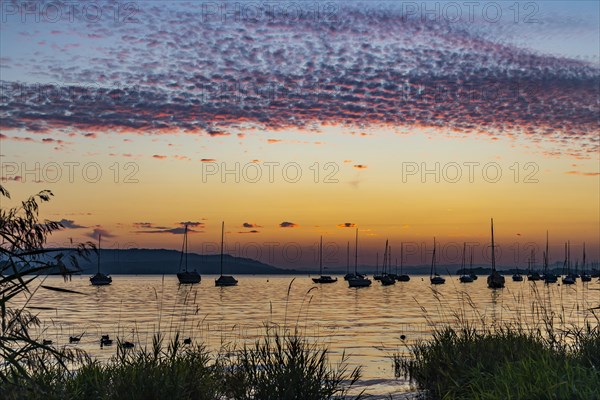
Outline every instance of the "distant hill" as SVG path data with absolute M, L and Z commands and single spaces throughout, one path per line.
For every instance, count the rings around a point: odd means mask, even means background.
M 126 250 L 101 250 L 101 260 L 100 267 L 102 272 L 110 274 L 176 274 L 179 270 L 181 253 L 175 250 L 155 249 L 128 249 Z M 234 257 L 230 255 L 223 255 L 224 274 L 287 274 L 296 273 L 297 271 L 278 268 L 249 258 Z M 201 255 L 193 253 L 188 253 L 188 270 L 196 270 L 201 274 L 220 274 L 220 255 Z M 83 260 L 79 261 L 83 273 L 94 273 L 97 267 L 96 255 L 92 254 L 89 261 Z

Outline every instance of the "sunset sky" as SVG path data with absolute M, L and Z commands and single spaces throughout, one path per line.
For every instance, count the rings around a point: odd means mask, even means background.
M 106 248 L 181 248 L 183 222 L 191 222 L 190 251 L 216 253 L 221 221 L 225 220 L 227 252 L 288 268 L 314 268 L 316 242 L 324 235 L 327 266 L 345 266 L 347 241 L 354 247 L 355 228 L 359 228 L 360 264 L 373 264 L 389 238 L 396 259 L 402 242 L 407 243 L 407 264 L 428 264 L 434 235 L 442 247 L 440 262 L 460 262 L 457 252 L 465 240 L 474 245 L 476 262 L 485 262 L 492 216 L 503 266 L 525 266 L 533 243 L 543 247 L 549 230 L 552 261 L 563 260 L 563 242 L 571 240 L 573 259 L 580 258 L 583 241 L 590 261 L 600 258 L 600 53 L 600 3 L 595 1 L 475 2 L 471 9 L 461 2 L 273 2 L 269 11 L 259 2 L 34 2 L 25 9 L 21 2 L 2 2 L 0 33 L 0 156 L 2 184 L 12 193 L 12 203 L 2 200 L 3 208 L 42 189 L 51 189 L 56 197 L 42 209 L 44 218 L 63 221 L 66 228 L 52 237 L 54 244 L 95 239 L 102 233 Z

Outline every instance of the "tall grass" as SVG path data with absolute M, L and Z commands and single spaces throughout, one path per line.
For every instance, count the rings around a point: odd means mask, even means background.
M 457 312 L 452 312 L 453 321 L 438 325 L 431 339 L 418 341 L 409 347 L 409 355 L 395 354 L 393 358 L 397 376 L 407 376 L 424 393 L 424 397 L 432 399 L 577 399 L 600 399 L 600 328 L 596 315 L 582 327 L 558 325 L 550 312 L 542 310 L 542 319 L 537 323 L 519 320 L 504 324 L 488 324 L 483 318 L 474 320 L 466 318 L 469 313 L 466 308 Z
M 191 346 L 182 345 L 177 335 L 165 346 L 161 335 L 154 335 L 152 347 L 137 350 L 120 348 L 115 356 L 107 363 L 88 361 L 72 372 L 55 366 L 36 370 L 30 379 L 4 382 L 0 386 L 0 398 L 9 400 L 110 399 L 170 399 L 186 399 L 209 400 L 213 399 L 268 400 L 317 400 L 346 398 L 347 392 L 360 377 L 360 367 L 350 371 L 344 357 L 336 366 L 329 363 L 328 350 L 293 333 L 281 332 L 277 330 L 268 330 L 265 336 L 253 345 L 244 347 L 238 351 L 228 351 L 212 354 L 201 345 Z

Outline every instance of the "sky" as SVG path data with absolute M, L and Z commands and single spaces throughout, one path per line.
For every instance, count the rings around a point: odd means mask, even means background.
M 0 178 L 14 200 L 1 199 L 3 209 L 40 190 L 51 189 L 56 198 L 42 208 L 42 217 L 63 222 L 64 228 L 50 239 L 56 245 L 103 238 L 103 248 L 181 248 L 184 223 L 190 227 L 189 251 L 218 253 L 221 221 L 225 221 L 225 248 L 230 253 L 287 268 L 315 268 L 319 236 L 324 237 L 326 267 L 346 266 L 348 242 L 353 255 L 356 228 L 359 233 L 359 264 L 374 264 L 390 240 L 393 263 L 401 256 L 406 264 L 429 264 L 435 236 L 441 263 L 460 263 L 464 241 L 473 249 L 476 263 L 489 263 L 490 219 L 494 218 L 500 265 L 525 266 L 534 249 L 538 263 L 549 231 L 551 261 L 563 261 L 563 244 L 570 240 L 572 258 L 580 260 L 585 242 L 588 262 L 600 259 L 600 109 L 600 7 L 597 1 L 477 2 L 181 2 L 45 2 L 1 1 L 0 32 Z

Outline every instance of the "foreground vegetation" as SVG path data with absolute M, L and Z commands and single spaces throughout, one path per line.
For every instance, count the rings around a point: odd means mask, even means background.
M 0 397 L 4 399 L 66 399 L 196 399 L 200 400 L 225 399 L 266 399 L 313 400 L 346 398 L 348 389 L 359 379 L 360 369 L 348 370 L 344 357 L 335 367 L 329 363 L 326 350 L 301 338 L 296 334 L 268 330 L 264 338 L 254 344 L 237 351 L 226 352 L 213 356 L 202 346 L 181 346 L 178 336 L 165 347 L 160 336 L 155 336 L 152 349 L 134 350 L 119 348 L 116 356 L 108 364 L 87 360 L 74 371 L 63 368 L 58 364 L 42 369 L 36 369 L 28 376 L 22 376 L 0 385 Z
M 444 327 L 436 331 L 431 340 L 418 342 L 410 348 L 411 357 L 394 356 L 396 372 L 409 377 L 432 399 L 568 399 L 600 399 L 600 329 L 597 324 L 583 330 L 573 329 L 557 332 L 550 325 L 547 330 L 525 330 L 516 325 L 480 330 L 466 324 L 459 328 Z

